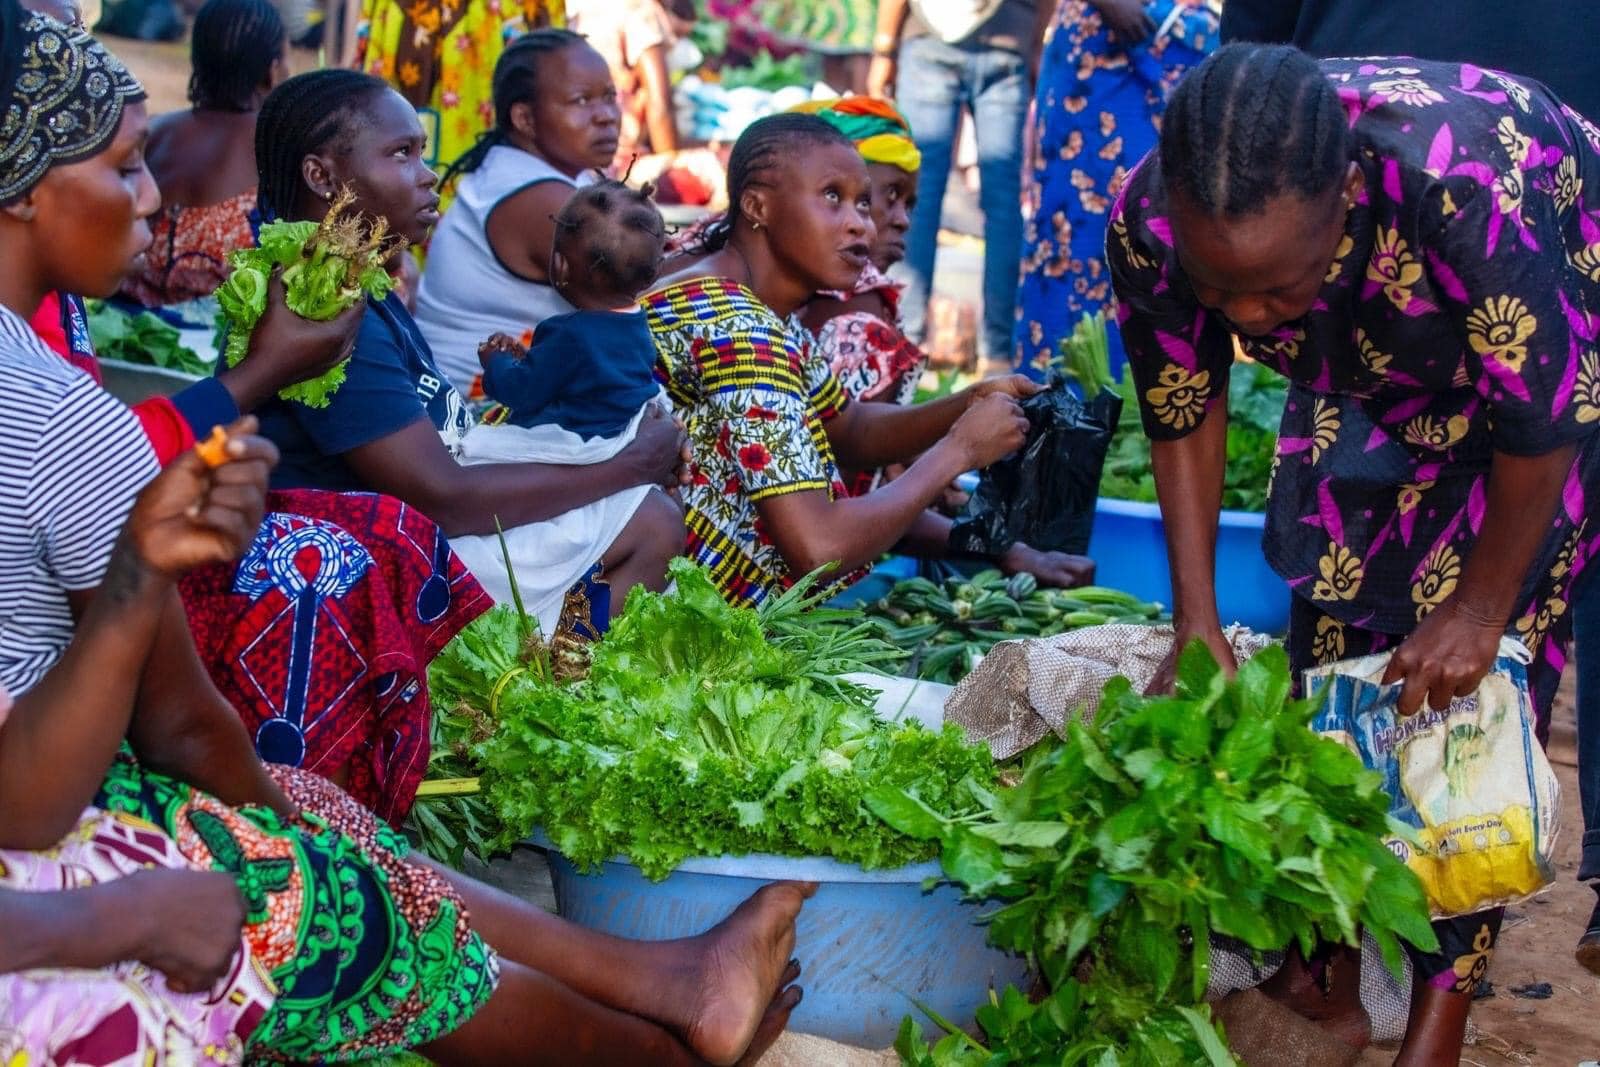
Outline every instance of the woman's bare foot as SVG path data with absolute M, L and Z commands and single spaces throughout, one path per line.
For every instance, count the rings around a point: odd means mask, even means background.
M 1364 1049 L 1371 1044 L 1371 1024 L 1359 997 L 1360 951 L 1341 947 L 1333 950 L 1333 954 L 1326 962 L 1328 982 L 1326 988 L 1301 957 L 1297 948 L 1290 949 L 1282 968 L 1259 987 L 1262 993 L 1316 1024 L 1326 1033 L 1355 1048 Z
M 757 1027 L 755 1034 L 739 1062 L 739 1067 L 754 1067 L 786 1029 L 791 1015 L 803 998 L 803 989 L 793 984 L 801 976 L 800 962 L 792 960 L 779 982 L 780 992 L 768 1006 Z
M 701 962 L 685 1003 L 692 1005 L 682 1035 L 693 1051 L 711 1063 L 723 1067 L 738 1063 L 759 1037 L 765 1036 L 767 1045 L 779 1035 L 799 997 L 786 997 L 791 969 L 798 974 L 791 957 L 795 941 L 795 921 L 805 900 L 816 892 L 816 884 L 787 882 L 766 886 L 742 904 L 728 919 L 697 939 Z

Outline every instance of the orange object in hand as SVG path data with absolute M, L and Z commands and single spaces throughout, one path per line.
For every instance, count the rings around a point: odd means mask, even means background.
M 204 462 L 211 468 L 219 467 L 228 461 L 227 447 L 229 442 L 228 435 L 222 426 L 218 425 L 213 427 L 210 437 L 194 446 Z

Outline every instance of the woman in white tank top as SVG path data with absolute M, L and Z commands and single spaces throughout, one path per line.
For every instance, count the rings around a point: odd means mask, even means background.
M 548 283 L 548 267 L 554 236 L 554 217 L 575 188 L 589 183 L 614 159 L 620 128 L 620 108 L 606 62 L 581 36 L 564 30 L 541 29 L 522 36 L 504 51 L 495 68 L 493 90 L 497 124 L 445 174 L 445 183 L 460 175 L 456 196 L 433 237 L 418 294 L 415 318 L 441 370 L 465 396 L 480 397 L 478 345 L 496 331 L 518 336 L 549 317 L 573 309 Z

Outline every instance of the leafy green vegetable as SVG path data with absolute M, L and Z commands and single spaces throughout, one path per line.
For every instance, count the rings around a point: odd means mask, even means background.
M 1230 1062 L 1204 1006 L 1210 934 L 1230 935 L 1261 951 L 1297 943 L 1308 953 L 1319 940 L 1357 944 L 1362 926 L 1376 937 L 1393 972 L 1401 968 L 1399 938 L 1429 950 L 1436 945 L 1421 884 L 1381 843 L 1389 807 L 1379 779 L 1345 748 L 1308 729 L 1316 702 L 1291 700 L 1287 656 L 1277 647 L 1258 654 L 1229 682 L 1198 642 L 1182 653 L 1176 696 L 1143 697 L 1121 678 L 1109 682 L 1094 722 L 1072 721 L 1066 741 L 1032 753 L 1016 786 L 988 796 L 982 815 L 955 820 L 918 806 L 906 791 L 880 790 L 866 799 L 874 813 L 908 834 L 939 840 L 946 875 L 976 897 L 997 897 L 1003 904 L 991 917 L 990 941 L 1031 957 L 1049 992 L 1036 1002 L 1009 988 L 979 1014 L 988 1045 L 951 1033 L 929 1048 L 909 1019 L 897 1046 L 905 1062 L 921 1067 L 1049 1063 L 1151 1065 Z
M 386 219 L 369 220 L 350 210 L 355 197 L 347 188 L 333 201 L 323 221 L 270 222 L 261 228 L 257 246 L 228 253 L 231 273 L 215 293 L 221 310 L 218 326 L 228 367 L 236 366 L 248 354 L 251 332 L 266 310 L 270 281 L 273 271 L 281 268 L 286 304 L 297 315 L 317 322 L 332 319 L 362 298 L 382 299 L 395 285 L 385 266 L 396 250 L 398 239 L 389 234 Z M 319 377 L 287 386 L 278 396 L 321 409 L 346 378 L 344 361 Z
M 1061 346 L 1061 364 L 1090 398 L 1108 387 L 1123 396 L 1123 406 L 1118 428 L 1105 462 L 1099 493 L 1104 497 L 1152 503 L 1157 499 L 1150 458 L 1150 445 L 1141 425 L 1138 392 L 1128 367 L 1124 366 L 1120 380 L 1110 373 L 1104 311 L 1092 317 L 1087 314 Z M 1233 363 L 1229 377 L 1227 452 L 1222 507 L 1235 510 L 1264 511 L 1276 448 L 1278 431 L 1287 397 L 1287 379 L 1254 362 L 1241 361 Z
M 211 373 L 211 365 L 181 343 L 179 330 L 147 311 L 132 315 L 103 301 L 87 301 L 87 322 L 91 341 L 99 357 L 205 376 Z
M 728 90 L 744 87 L 751 87 L 773 92 L 793 86 L 808 86 L 812 80 L 808 54 L 796 53 L 782 60 L 775 59 L 769 52 L 762 50 L 756 54 L 749 66 L 728 66 L 721 69 L 721 85 Z
M 862 798 L 877 790 L 912 791 L 943 818 L 975 810 L 996 779 L 987 748 L 967 746 L 955 726 L 936 734 L 916 724 L 883 723 L 874 715 L 872 694 L 841 677 L 898 657 L 860 625 L 840 629 L 839 618 L 818 612 L 810 581 L 754 610 L 729 606 L 701 568 L 679 559 L 672 564 L 675 591 L 662 595 L 636 590 L 604 639 L 594 645 L 586 678 L 566 683 L 548 676 L 512 608 L 496 608 L 469 626 L 436 660 L 429 674 L 437 705 L 465 718 L 486 716 L 493 734 L 468 748 L 479 767 L 489 812 L 502 823 L 489 847 L 507 847 L 540 826 L 558 849 L 583 868 L 625 854 L 650 877 L 662 878 L 687 857 L 755 852 L 827 856 L 869 867 L 895 866 L 934 857 L 938 845 L 894 831 L 867 811 Z

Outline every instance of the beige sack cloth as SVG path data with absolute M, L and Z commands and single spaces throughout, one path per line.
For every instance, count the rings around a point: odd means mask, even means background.
M 985 740 L 995 759 L 1007 759 L 1033 746 L 1051 730 L 1063 735 L 1066 718 L 1079 707 L 1092 719 L 1107 681 L 1118 675 L 1127 677 L 1140 692 L 1149 684 L 1174 643 L 1173 627 L 1118 623 L 1086 628 L 1051 637 L 1001 642 L 955 689 L 945 706 L 945 720 L 961 725 L 969 741 Z M 1272 639 L 1237 625 L 1223 630 L 1240 663 L 1269 645 Z

